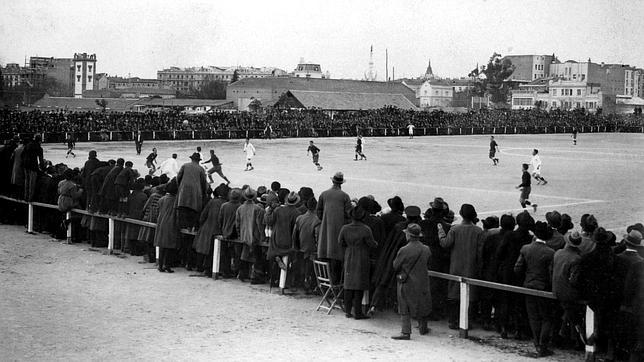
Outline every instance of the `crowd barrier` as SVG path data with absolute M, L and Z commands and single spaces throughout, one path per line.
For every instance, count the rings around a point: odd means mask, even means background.
M 525 295 L 533 296 L 556 300 L 555 296 L 550 292 L 543 291 L 460 276 L 428 270 L 430 276 L 460 283 L 459 330 L 459 337 L 468 338 L 470 294 L 471 287 L 476 286 Z M 66 219 L 71 220 L 72 213 L 108 219 L 108 243 L 107 250 L 109 255 L 113 254 L 115 233 L 115 222 L 128 223 L 152 228 L 156 228 L 157 224 L 129 218 L 122 218 L 110 215 L 93 213 L 80 209 L 73 209 L 66 213 Z M 595 334 L 596 316 L 592 309 L 586 305 L 585 312 L 585 339 L 593 344 L 586 344 L 585 351 L 585 361 L 595 361 L 596 346 L 590 336 Z M 28 205 L 27 233 L 33 234 L 34 207 L 40 207 L 58 210 L 58 206 L 39 202 L 29 202 L 1 195 L 0 199 Z M 215 238 L 214 243 L 212 271 L 214 277 L 220 272 L 220 260 L 221 240 Z M 284 289 L 287 275 L 285 270 L 281 270 L 279 288 Z M 66 239 L 69 243 L 72 238 L 72 225 L 68 222 Z M 182 228 L 181 233 L 194 236 L 196 233 Z
M 413 134 L 417 136 L 453 135 L 481 135 L 538 134 L 549 134 L 572 133 L 573 127 L 567 126 L 552 126 L 549 127 L 417 127 Z M 144 141 L 161 140 L 203 140 L 257 138 L 267 138 L 268 136 L 263 129 L 231 130 L 152 130 L 140 131 Z M 67 132 L 63 133 L 49 132 L 38 133 L 42 136 L 43 143 L 65 143 L 70 134 L 76 142 L 99 142 L 122 141 L 133 141 L 135 137 L 135 132 L 129 131 L 114 131 L 105 130 L 96 132 Z M 325 137 L 350 137 L 358 135 L 355 129 L 341 128 L 288 128 L 284 129 L 273 129 L 272 137 L 279 138 L 297 138 L 304 137 L 308 138 Z M 619 132 L 624 133 L 644 133 L 644 126 L 623 126 L 605 125 L 591 127 L 585 126 L 578 129 L 579 133 Z M 366 128 L 360 129 L 360 133 L 367 137 L 385 137 L 408 136 L 408 129 L 404 128 Z M 0 132 L 0 139 L 4 140 L 12 138 L 14 134 Z M 19 133 L 18 136 L 33 136 L 37 133 Z

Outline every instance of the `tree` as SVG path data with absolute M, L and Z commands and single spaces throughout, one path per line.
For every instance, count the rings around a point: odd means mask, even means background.
M 205 82 L 200 89 L 195 91 L 194 93 L 198 98 L 205 99 L 226 99 L 226 92 L 227 86 L 226 82 L 213 80 L 208 80 L 210 81 Z
M 108 104 L 108 102 L 104 99 L 96 99 L 95 102 L 99 107 L 101 107 L 103 112 L 105 112 L 106 108 Z
M 234 72 L 231 80 L 230 83 L 233 83 L 239 80 L 239 75 L 238 70 L 235 70 Z
M 480 96 L 489 95 L 493 103 L 502 104 L 506 104 L 510 87 L 506 80 L 513 72 L 515 68 L 512 64 L 510 60 L 506 58 L 502 58 L 501 54 L 495 52 L 490 58 L 487 65 L 482 66 L 470 72 L 469 76 L 474 78 L 474 93 Z

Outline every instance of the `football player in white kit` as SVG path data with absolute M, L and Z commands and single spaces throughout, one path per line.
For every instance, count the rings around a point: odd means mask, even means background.
M 255 154 L 256 153 L 255 148 L 250 142 L 249 138 L 246 138 L 246 141 L 243 148 L 243 152 L 245 152 L 247 161 L 246 162 L 246 167 L 245 171 L 249 171 L 254 169 L 251 162 L 252 158 Z
M 532 176 L 537 180 L 537 184 L 541 184 L 546 185 L 548 182 L 541 175 L 541 167 L 542 163 L 538 154 L 539 151 L 537 149 L 533 149 L 532 156 L 530 163 L 533 169 L 532 170 Z

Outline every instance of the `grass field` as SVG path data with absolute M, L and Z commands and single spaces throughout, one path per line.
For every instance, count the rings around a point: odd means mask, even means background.
M 297 191 L 302 186 L 311 186 L 317 196 L 331 185 L 330 178 L 336 171 L 344 172 L 346 181 L 342 188 L 354 198 L 372 193 L 384 208 L 388 198 L 398 194 L 406 205 L 416 205 L 425 210 L 434 196 L 442 196 L 456 212 L 462 203 L 472 203 L 481 216 L 521 211 L 515 186 L 520 183 L 521 163 L 528 162 L 532 148 L 538 148 L 543 162 L 542 175 L 550 182 L 545 187 L 533 183 L 531 201 L 540 204 L 536 216 L 543 219 L 546 212 L 554 209 L 571 215 L 577 228 L 582 213 L 593 213 L 601 225 L 621 234 L 627 225 L 644 221 L 644 191 L 640 184 L 644 178 L 644 134 L 579 134 L 578 146 L 573 146 L 569 135 L 500 135 L 496 138 L 501 150 L 499 166 L 494 167 L 488 158 L 489 136 L 456 136 L 367 138 L 364 145 L 367 161 L 353 161 L 355 138 L 320 138 L 314 140 L 321 150 L 320 162 L 324 169 L 318 172 L 306 152 L 309 139 L 252 140 L 257 150 L 253 163 L 255 170 L 245 173 L 245 155 L 242 151 L 243 140 L 183 141 L 145 141 L 141 156 L 136 155 L 133 142 L 77 143 L 76 158 L 65 159 L 66 146 L 62 144 L 44 144 L 45 158 L 55 163 L 64 162 L 74 167 L 81 167 L 91 149 L 96 149 L 100 160 L 121 157 L 133 161 L 135 166 L 144 176 L 147 172 L 144 159 L 154 146 L 159 150 L 159 163 L 174 153 L 178 153 L 180 163 L 189 161 L 188 157 L 200 145 L 206 158 L 213 148 L 223 164 L 223 170 L 234 186 L 249 184 L 255 188 L 278 179 L 284 187 Z M 215 173 L 215 183 L 221 182 Z

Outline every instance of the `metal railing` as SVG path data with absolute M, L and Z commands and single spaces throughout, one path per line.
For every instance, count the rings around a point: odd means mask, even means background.
M 557 300 L 552 292 L 543 291 L 460 276 L 428 270 L 429 276 L 460 283 L 459 316 L 459 336 L 467 339 L 469 328 L 469 311 L 471 287 L 476 286 L 525 295 Z M 75 208 L 65 213 L 66 220 L 71 220 L 72 213 L 108 219 L 108 242 L 107 249 L 109 254 L 113 254 L 115 234 L 115 222 L 122 222 L 156 229 L 156 223 L 149 222 L 128 218 L 122 218 L 105 214 L 91 213 L 85 210 Z M 30 202 L 0 195 L 0 199 L 28 205 L 27 233 L 34 233 L 34 207 L 39 207 L 58 210 L 58 206 L 39 202 Z M 596 333 L 596 319 L 594 311 L 586 304 L 585 311 L 585 340 L 594 343 L 589 337 Z M 215 237 L 213 251 L 212 272 L 214 277 L 220 273 L 221 240 Z M 595 344 L 585 344 L 585 361 L 594 361 L 596 349 Z M 288 271 L 280 269 L 279 288 L 284 290 Z M 70 242 L 72 238 L 72 224 L 67 222 L 67 241 Z M 193 235 L 197 233 L 183 228 L 180 233 L 187 235 Z M 288 263 L 288 258 L 283 262 Z M 158 257 L 158 246 L 157 248 L 157 259 Z

